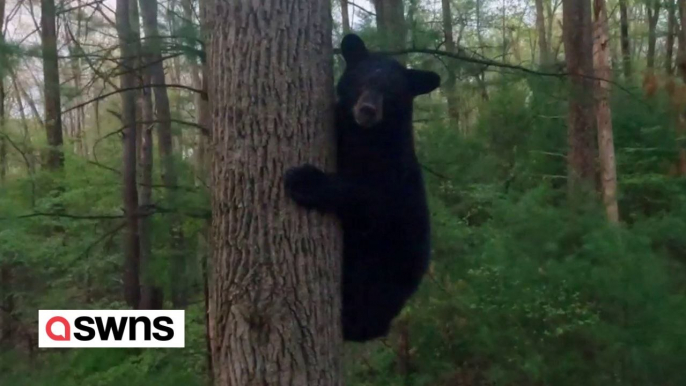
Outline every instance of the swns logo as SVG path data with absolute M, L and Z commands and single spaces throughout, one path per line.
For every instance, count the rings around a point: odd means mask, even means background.
M 185 348 L 184 319 L 185 315 L 183 310 L 66 310 L 39 310 L 38 320 L 39 324 L 38 347 L 43 348 L 100 348 L 104 347 L 115 348 L 125 347 L 156 348 Z

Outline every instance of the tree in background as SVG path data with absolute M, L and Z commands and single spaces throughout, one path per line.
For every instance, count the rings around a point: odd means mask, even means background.
M 301 211 L 285 198 L 281 176 L 288 167 L 307 162 L 331 168 L 334 160 L 332 51 L 330 2 L 276 1 L 266 10 L 255 3 L 214 0 L 209 3 L 208 24 L 208 59 L 212 108 L 212 209 L 213 213 L 212 232 L 213 245 L 210 290 L 210 329 L 215 385 L 282 384 L 315 385 L 340 385 L 340 275 L 341 237 L 333 219 Z
M 50 169 L 56 170 L 62 168 L 64 163 L 62 123 L 60 93 L 60 80 L 58 64 L 57 39 L 56 30 L 56 10 L 54 0 L 41 0 L 41 31 L 44 85 L 44 97 L 45 127 L 49 149 L 47 151 L 45 161 L 46 166 Z
M 632 74 L 631 56 L 629 32 L 629 20 L 628 15 L 627 0 L 619 0 L 620 16 L 620 20 L 621 48 L 623 61 L 623 65 L 624 75 L 627 80 L 631 78 Z
M 594 26 L 593 47 L 595 76 L 597 76 L 595 93 L 596 101 L 596 118 L 599 155 L 600 175 L 600 186 L 608 220 L 614 223 L 619 222 L 619 215 L 617 193 L 617 178 L 610 98 L 611 87 L 609 81 L 613 77 L 609 59 L 609 35 L 608 18 L 605 0 L 594 0 L 593 6 Z
M 446 96 L 449 114 L 451 121 L 456 128 L 460 128 L 460 109 L 459 92 L 457 88 L 455 71 L 453 62 L 448 62 L 446 66 L 448 73 L 448 77 L 442 86 Z M 457 53 L 457 45 L 455 42 L 453 26 L 453 20 L 450 0 L 442 0 L 443 31 L 445 39 L 445 47 L 447 52 L 453 53 Z
M 538 35 L 539 61 L 540 67 L 544 68 L 550 65 L 550 57 L 549 44 L 546 32 L 546 25 L 544 9 L 544 0 L 535 0 L 536 12 L 536 27 Z M 550 1 L 545 1 L 548 3 Z
M 373 0 L 374 5 L 376 12 L 376 22 L 379 35 L 381 42 L 381 46 L 388 50 L 395 51 L 401 50 L 406 47 L 407 29 L 405 18 L 404 5 L 404 0 Z
M 569 188 L 573 192 L 581 188 L 593 188 L 595 184 L 595 153 L 594 139 L 595 121 L 593 97 L 594 82 L 592 29 L 591 14 L 591 3 L 586 1 L 563 0 L 563 31 L 567 71 L 570 75 L 571 91 L 569 99 L 568 124 L 568 142 Z
M 127 232 L 123 242 L 124 248 L 123 282 L 125 299 L 128 305 L 133 308 L 138 308 L 140 300 L 140 253 L 138 196 L 136 167 L 137 161 L 136 98 L 135 57 L 136 53 L 134 48 L 136 43 L 135 36 L 130 17 L 133 0 L 117 0 L 116 7 L 116 19 L 117 31 L 120 43 L 122 71 L 120 77 L 122 111 L 121 120 L 123 125 L 122 176 L 122 197 L 126 219 Z
M 660 15 L 660 11 L 663 0 L 651 0 L 646 5 L 648 28 L 648 40 L 647 63 L 647 67 L 650 72 L 655 68 L 655 58 L 657 39 L 657 26 Z
M 676 10 L 677 8 L 675 0 L 667 0 L 666 5 L 668 12 L 668 21 L 666 45 L 665 64 L 665 72 L 669 75 L 673 74 L 674 43 L 676 38 L 678 25 L 678 21 L 676 19 Z

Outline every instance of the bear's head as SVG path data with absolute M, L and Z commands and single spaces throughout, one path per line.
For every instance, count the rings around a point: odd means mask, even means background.
M 406 116 L 407 112 L 411 111 L 413 98 L 419 95 L 426 94 L 436 89 L 440 84 L 440 76 L 434 72 L 411 69 L 406 68 L 397 61 L 390 57 L 370 53 L 361 38 L 353 34 L 344 36 L 341 46 L 341 51 L 346 63 L 346 68 L 338 84 L 337 89 L 339 100 L 343 107 L 351 113 L 356 123 L 363 128 L 371 128 L 390 117 Z

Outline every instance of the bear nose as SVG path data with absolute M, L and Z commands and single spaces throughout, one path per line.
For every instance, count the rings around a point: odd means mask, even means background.
M 374 106 L 370 104 L 365 104 L 361 106 L 360 105 L 359 111 L 361 114 L 366 116 L 370 118 L 375 117 L 377 112 L 377 108 Z

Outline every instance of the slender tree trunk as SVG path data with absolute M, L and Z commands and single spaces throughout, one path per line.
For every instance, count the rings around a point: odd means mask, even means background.
M 12 269 L 10 261 L 2 261 L 0 264 L 0 347 L 12 347 L 12 340 L 15 330 L 15 325 L 13 317 L 15 299 L 12 286 L 13 282 L 12 273 Z
M 78 53 L 80 52 L 79 40 L 81 36 L 81 17 L 76 18 L 77 27 L 74 34 L 69 26 L 66 22 L 63 31 L 64 38 L 67 43 L 67 47 L 69 54 L 69 65 L 74 89 L 80 91 L 67 102 L 78 106 L 81 102 L 81 79 L 82 75 L 81 66 L 81 60 Z M 67 134 L 74 143 L 74 153 L 85 157 L 85 148 L 83 140 L 83 131 L 81 118 L 83 114 L 83 107 L 80 107 L 68 113 L 69 124 L 65 125 Z M 80 6 L 81 1 L 79 0 L 75 3 Z
M 546 39 L 550 52 L 551 58 L 550 56 L 551 63 L 556 60 L 556 52 L 553 51 L 553 27 L 555 23 L 555 14 L 557 10 L 557 0 L 544 0 L 544 5 L 547 16 L 546 35 Z M 556 6 L 553 8 L 552 1 L 556 1 Z
M 682 78 L 685 83 L 686 81 L 686 0 L 678 0 L 678 13 L 680 28 L 679 27 L 678 42 L 677 64 L 678 73 Z M 686 112 L 682 110 L 676 112 L 677 116 L 676 129 L 678 141 L 677 143 L 678 151 L 677 169 L 680 176 L 686 176 L 686 149 L 683 144 L 684 140 L 686 137 Z
M 673 67 L 674 45 L 676 33 L 677 24 L 676 17 L 676 5 L 674 0 L 667 0 L 668 14 L 668 29 L 666 43 L 666 51 L 665 68 L 665 72 L 670 75 L 673 74 Z
M 611 110 L 610 105 L 610 83 L 603 81 L 596 81 L 596 108 L 601 184 L 602 195 L 608 220 L 614 223 L 619 223 L 619 214 L 617 198 L 617 179 Z M 595 76 L 600 79 L 612 79 L 612 73 L 609 62 L 609 35 L 608 18 L 605 0 L 594 0 L 594 52 Z
M 153 83 L 151 79 L 151 72 L 147 64 L 152 61 L 150 50 L 142 48 L 140 37 L 140 19 L 136 0 L 131 0 L 130 5 L 131 25 L 135 40 L 134 47 L 136 54 L 136 74 L 137 84 L 144 88 L 137 91 L 138 101 L 136 112 L 140 118 L 136 126 L 137 130 L 136 143 L 138 152 L 138 170 L 140 174 L 139 208 L 147 212 L 153 203 L 152 191 L 153 177 L 153 150 L 154 146 L 152 133 L 154 125 L 152 121 L 156 119 L 153 112 L 152 87 L 146 87 Z M 149 215 L 139 216 L 140 260 L 140 309 L 163 309 L 164 293 L 159 278 L 152 269 L 153 265 L 152 240 L 152 220 Z M 151 36 L 146 33 L 146 37 Z
M 481 24 L 482 8 L 482 0 L 476 0 L 475 6 L 476 20 L 476 30 L 478 46 L 478 50 L 481 55 L 485 57 L 485 45 L 483 39 Z M 475 78 L 480 89 L 481 95 L 483 101 L 488 101 L 489 99 L 487 85 L 485 81 L 485 74 L 482 70 L 482 72 L 476 74 Z
M 35 165 L 34 152 L 33 148 L 28 124 L 28 120 L 25 112 L 23 100 L 22 93 L 18 85 L 14 76 L 11 76 L 12 85 L 15 91 L 15 95 L 17 103 L 23 130 L 23 134 L 26 154 L 28 165 L 29 173 L 32 177 L 35 172 Z
M 406 46 L 407 30 L 404 14 L 404 0 L 373 0 L 376 12 L 376 16 L 377 28 L 380 35 L 383 49 L 394 50 L 403 50 Z
M 178 206 L 178 200 L 176 196 L 178 181 L 174 159 L 169 98 L 165 87 L 153 87 L 156 116 L 160 122 L 157 127 L 159 152 L 162 172 L 162 181 L 167 188 L 165 192 L 165 206 L 172 210 Z M 170 250 L 170 269 L 171 299 L 174 308 L 185 308 L 187 301 L 187 289 L 185 273 L 185 261 L 184 238 L 180 219 L 174 214 L 167 215 L 172 246 Z M 157 85 L 162 85 L 166 84 L 161 52 L 162 40 L 159 36 L 157 16 L 157 2 L 153 0 L 140 0 L 142 18 L 146 36 L 145 49 L 151 60 L 148 68 L 152 82 Z
M 460 104 L 458 92 L 456 85 L 456 76 L 452 61 L 448 63 L 448 77 L 442 88 L 446 95 L 448 107 L 448 111 L 451 122 L 456 128 L 460 129 Z M 457 53 L 457 48 L 454 39 L 454 33 L 452 19 L 452 14 L 450 0 L 442 0 L 443 28 L 444 32 L 445 46 L 447 51 L 453 53 Z
M 10 68 L 9 70 L 13 83 L 14 87 L 19 91 L 22 97 L 26 102 L 29 106 L 34 117 L 34 118 L 39 125 L 43 126 L 44 122 L 41 117 L 38 108 L 32 98 L 25 89 L 20 83 L 15 72 Z
M 649 4 L 646 6 L 648 23 L 648 41 L 647 64 L 648 70 L 651 71 L 654 69 L 655 63 L 655 54 L 657 38 L 657 24 L 659 19 L 661 4 L 661 0 L 652 0 L 652 4 Z
M 594 144 L 595 124 L 593 93 L 594 84 L 593 77 L 593 53 L 591 7 L 590 1 L 563 0 L 563 29 L 567 70 L 570 75 L 571 91 L 569 102 L 568 125 L 568 148 L 569 184 L 570 192 L 574 193 L 582 189 L 589 189 L 594 188 L 595 176 L 595 148 Z
M 677 64 L 678 73 L 682 78 L 682 79 L 686 84 L 686 28 L 683 26 L 686 26 L 686 0 L 678 0 L 678 15 L 680 27 L 678 31 L 678 46 L 677 57 L 676 66 Z
M 205 336 L 207 352 L 206 357 L 208 377 L 213 381 L 214 377 L 214 370 L 210 329 L 210 320 L 209 307 L 210 303 L 209 280 L 210 238 L 211 220 L 204 223 L 203 229 L 198 235 L 198 243 L 200 252 L 203 286 L 203 294 L 205 310 Z M 203 59 L 199 68 L 201 72 L 201 88 L 203 93 L 196 95 L 197 123 L 209 131 L 212 125 L 212 120 L 208 95 L 209 71 L 207 61 Z M 200 133 L 197 166 L 197 177 L 205 186 L 209 186 L 208 175 L 210 168 L 210 136 Z M 209 42 L 207 27 L 207 0 L 198 0 L 200 30 L 203 42 Z
M 620 14 L 620 24 L 621 44 L 621 48 L 623 60 L 623 65 L 624 75 L 626 79 L 630 79 L 632 75 L 631 54 L 630 44 L 629 39 L 629 28 L 628 11 L 626 1 L 628 0 L 619 0 Z
M 351 27 L 350 23 L 349 14 L 348 0 L 340 0 L 341 11 L 342 21 L 342 26 L 344 34 L 346 34 L 350 33 Z
M 124 275 L 123 279 L 125 300 L 130 307 L 138 309 L 140 300 L 140 245 L 138 223 L 138 200 L 136 170 L 137 155 L 136 138 L 136 98 L 137 92 L 133 90 L 128 90 L 120 93 L 122 101 L 123 145 L 123 165 L 122 169 L 123 187 L 123 200 L 127 226 L 127 230 L 124 240 Z M 120 47 L 122 70 L 120 77 L 120 87 L 126 89 L 136 87 L 135 70 L 135 36 L 130 19 L 131 5 L 132 0 L 116 0 L 116 21 Z
M 47 168 L 53 170 L 62 169 L 64 164 L 62 123 L 60 93 L 60 84 L 58 62 L 56 27 L 56 10 L 54 0 L 41 0 L 41 28 L 44 86 L 44 95 L 45 103 L 44 107 L 45 117 L 45 125 L 47 137 L 47 143 L 49 147 L 46 155 L 45 164 Z
M 212 181 L 213 245 L 210 288 L 210 324 L 215 386 L 270 385 L 341 385 L 340 350 L 342 336 L 340 328 L 340 269 L 341 247 L 340 233 L 333 219 L 299 209 L 284 196 L 282 175 L 287 168 L 306 162 L 331 170 L 334 161 L 331 5 L 330 1 L 273 0 L 268 9 L 249 1 L 211 0 L 208 6 L 210 93 L 212 113 Z
M 6 95 L 4 81 L 4 73 L 0 73 L 0 186 L 4 185 L 7 172 L 7 138 L 5 137 L 7 133 L 5 129 L 5 101 Z M 0 50 L 4 43 L 4 29 L 5 7 L 5 0 L 0 0 Z M 4 53 L 0 51 L 0 69 L 3 69 L 7 67 L 7 60 Z
M 210 126 L 209 107 L 205 82 L 207 78 L 206 63 L 203 61 L 199 64 L 194 60 L 190 63 L 192 84 L 195 89 L 201 90 L 204 92 L 195 94 L 195 101 L 196 123 L 204 129 L 209 131 Z M 196 178 L 207 186 L 207 175 L 209 168 L 209 164 L 207 160 L 208 136 L 204 131 L 198 131 L 197 136 L 197 141 L 195 164 L 195 170 Z M 186 28 L 193 28 L 192 22 L 193 18 L 193 4 L 192 0 L 184 0 L 182 4 L 184 12 L 184 17 L 187 24 Z M 199 4 L 201 39 L 205 42 L 204 13 L 204 5 L 202 1 Z
M 141 294 L 139 309 L 161 309 L 163 305 L 163 289 L 158 285 L 159 281 L 152 269 L 152 242 L 151 238 L 152 228 L 151 216 L 142 216 L 139 220 L 140 248 Z M 153 141 L 152 130 L 154 125 L 150 123 L 144 123 L 141 137 L 140 164 L 141 186 L 140 191 L 140 207 L 145 208 L 146 213 L 152 204 L 153 164 Z M 141 99 L 142 105 L 142 122 L 150 122 L 154 120 L 152 99 L 150 87 L 143 90 Z M 145 84 L 150 84 L 150 75 L 143 75 Z
M 540 53 L 539 65 L 543 68 L 547 67 L 550 63 L 550 52 L 546 34 L 545 12 L 543 4 L 544 0 L 535 0 L 536 12 L 536 24 L 538 36 L 538 45 Z
M 14 311 L 14 296 L 12 286 L 12 273 L 9 256 L 0 256 L 0 348 L 5 346 L 11 347 L 10 340 L 13 334 L 14 330 L 12 315 Z M 4 74 L 0 74 L 0 186 L 4 185 L 4 181 L 6 170 L 6 140 L 4 137 L 5 133 L 5 101 Z M 4 45 L 5 0 L 0 0 L 0 46 Z M 6 68 L 5 66 L 7 61 L 2 51 L 0 51 L 0 68 Z

